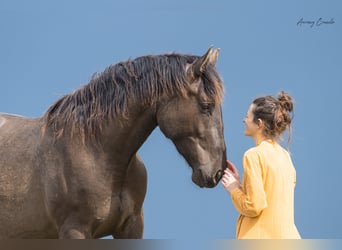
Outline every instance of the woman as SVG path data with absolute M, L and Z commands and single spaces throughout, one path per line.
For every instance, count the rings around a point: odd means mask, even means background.
M 296 173 L 289 154 L 286 150 L 279 145 L 277 141 L 281 138 L 282 133 L 287 129 L 291 130 L 291 121 L 292 119 L 290 114 L 293 110 L 293 102 L 291 97 L 287 93 L 279 92 L 277 99 L 271 96 L 266 96 L 255 99 L 250 106 L 247 115 L 244 119 L 245 127 L 245 135 L 252 137 L 255 142 L 256 146 L 246 151 L 243 158 L 244 175 L 241 185 L 238 171 L 232 162 L 227 161 L 227 168 L 222 179 L 222 183 L 225 189 L 230 193 L 233 204 L 240 214 L 237 224 L 236 238 L 241 239 L 299 239 L 300 237 L 294 222 L 294 190 L 296 179 Z

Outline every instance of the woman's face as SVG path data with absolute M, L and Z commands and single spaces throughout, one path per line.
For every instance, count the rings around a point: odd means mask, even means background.
M 254 119 L 253 111 L 255 106 L 254 104 L 251 104 L 245 117 L 243 120 L 243 123 L 244 121 L 246 127 L 245 128 L 244 134 L 253 138 L 256 138 L 257 135 L 260 131 L 260 127 L 253 121 Z

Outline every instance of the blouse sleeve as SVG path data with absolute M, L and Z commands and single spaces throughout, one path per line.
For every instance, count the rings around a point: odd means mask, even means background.
M 258 156 L 256 152 L 247 151 L 243 159 L 244 173 L 242 185 L 241 189 L 237 188 L 231 192 L 231 196 L 233 204 L 238 211 L 243 215 L 249 217 L 255 217 L 259 215 L 263 209 L 267 207 L 267 203 L 266 196 L 263 184 L 262 171 L 262 166 Z

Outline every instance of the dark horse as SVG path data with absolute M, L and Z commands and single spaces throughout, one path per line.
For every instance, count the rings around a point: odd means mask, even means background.
M 0 113 L 0 238 L 96 238 L 111 235 L 115 238 L 143 238 L 143 217 L 142 206 L 146 192 L 147 178 L 144 165 L 136 152 L 157 125 L 166 137 L 172 140 L 178 150 L 192 168 L 192 181 L 201 187 L 215 187 L 219 181 L 226 164 L 226 149 L 224 140 L 221 107 L 223 91 L 223 84 L 215 67 L 219 50 L 211 47 L 204 56 L 173 54 L 143 56 L 107 67 L 102 73 L 95 74 L 88 84 L 61 98 L 49 108 L 43 117 L 33 119 Z

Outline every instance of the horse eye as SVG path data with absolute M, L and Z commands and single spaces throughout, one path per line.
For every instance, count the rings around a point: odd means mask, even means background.
M 204 113 L 209 114 L 207 113 L 211 114 L 213 106 L 213 104 L 208 102 L 203 102 L 200 104 L 201 108 L 201 109 L 203 112 Z

